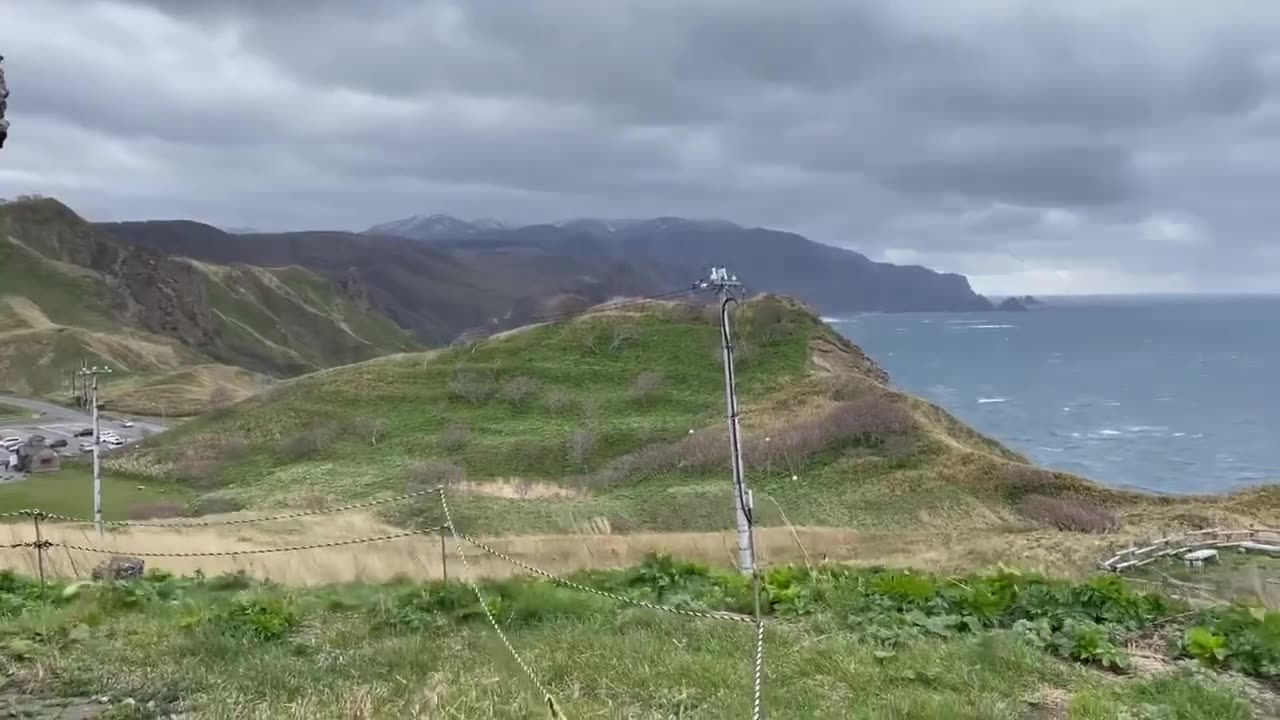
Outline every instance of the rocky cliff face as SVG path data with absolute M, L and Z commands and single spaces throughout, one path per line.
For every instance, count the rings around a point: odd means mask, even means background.
M 113 310 L 126 324 L 174 338 L 196 350 L 208 345 L 212 334 L 212 314 L 204 288 L 190 263 L 144 247 L 121 245 L 108 238 L 56 200 L 44 198 L 10 204 L 4 208 L 10 235 L 46 258 L 94 271 L 113 289 Z
M 149 331 L 176 338 L 184 344 L 197 349 L 203 349 L 211 345 L 213 330 L 213 315 L 205 287 L 191 264 L 185 261 L 142 252 L 137 248 L 130 248 L 123 251 L 112 275 L 129 303 L 129 313 L 134 323 Z

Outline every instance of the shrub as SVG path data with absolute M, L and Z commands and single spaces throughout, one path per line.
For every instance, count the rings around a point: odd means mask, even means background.
M 575 430 L 566 441 L 566 446 L 568 457 L 571 463 L 582 466 L 585 470 L 591 457 L 595 453 L 598 443 L 598 438 L 596 434 L 587 430 Z
M 449 392 L 451 396 L 475 404 L 481 403 L 491 398 L 496 393 L 496 382 L 488 375 L 471 371 L 459 370 L 449 384 Z
M 763 345 L 769 345 L 786 336 L 790 331 L 790 319 L 792 314 L 788 307 L 780 300 L 774 297 L 764 297 L 752 304 L 747 311 L 747 330 L 754 338 L 758 338 Z
M 535 396 L 539 388 L 538 382 L 532 378 L 521 376 L 509 380 L 503 385 L 501 393 L 502 397 L 513 405 L 522 406 Z
M 664 382 L 664 378 L 660 373 L 652 371 L 645 371 L 636 376 L 633 382 L 633 393 L 636 398 L 642 401 L 649 400 L 661 390 Z
M 890 457 L 899 458 L 909 454 L 914 447 L 912 433 L 915 424 L 910 413 L 882 393 L 839 404 L 827 412 L 780 427 L 745 436 L 743 453 L 749 463 L 760 463 L 771 467 L 776 463 L 785 466 L 797 466 L 818 453 L 847 442 L 865 442 L 879 447 Z M 652 445 L 617 459 L 590 480 L 593 484 L 612 485 L 620 483 L 637 474 L 681 469 L 708 470 L 728 467 L 727 428 L 718 426 L 697 431 L 675 442 Z
M 226 385 L 218 384 L 211 390 L 209 398 L 209 405 L 215 411 L 224 409 L 234 402 L 234 393 L 232 389 Z
M 1099 506 L 1078 500 L 1034 494 L 1027 494 L 1019 502 L 1017 508 L 1018 512 L 1029 519 L 1061 530 L 1090 533 L 1104 533 L 1118 530 L 1121 524 L 1119 517 Z
M 573 404 L 573 399 L 566 391 L 559 389 L 553 389 L 546 395 L 545 402 L 547 409 L 553 413 L 560 414 L 569 410 Z
M 914 423 L 909 412 L 885 394 L 879 393 L 840 403 L 821 415 L 791 423 L 762 437 L 759 433 L 747 437 L 745 452 L 758 462 L 798 465 L 814 455 L 843 442 L 860 442 L 878 445 L 888 454 L 899 458 L 913 446 L 910 436 Z
M 457 423 L 453 423 L 442 429 L 439 435 L 439 441 L 442 448 L 448 451 L 455 452 L 463 448 L 470 438 L 470 429 L 465 424 Z
M 308 511 L 316 511 L 326 509 L 329 505 L 329 498 L 321 494 L 313 493 L 303 496 L 299 501 L 299 506 Z
M 441 485 L 447 486 L 462 482 L 466 476 L 465 470 L 459 466 L 446 460 L 428 460 L 411 465 L 407 472 L 407 483 L 409 492 L 418 492 L 431 489 Z
M 295 461 L 311 457 L 333 442 L 339 434 L 336 427 L 328 425 L 305 429 L 286 439 L 280 444 L 279 451 L 287 460 Z

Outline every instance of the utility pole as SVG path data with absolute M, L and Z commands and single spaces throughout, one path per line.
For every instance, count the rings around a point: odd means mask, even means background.
M 81 379 L 79 391 L 79 406 L 82 410 L 88 408 L 88 386 L 86 381 L 86 377 L 88 368 L 86 363 L 82 358 L 80 373 Z
M 98 374 L 110 374 L 110 368 L 94 366 L 81 368 L 82 386 L 87 388 L 89 402 L 91 406 L 93 454 L 93 516 L 99 535 L 103 533 L 102 520 L 102 498 L 100 464 L 100 446 L 101 442 L 99 418 L 98 383 Z
M 694 286 L 700 289 L 713 290 L 720 302 L 720 323 L 728 426 L 730 439 L 731 461 L 734 489 L 734 506 L 737 523 L 738 557 L 739 568 L 743 574 L 756 575 L 756 561 L 753 532 L 753 500 L 745 481 L 735 372 L 734 368 L 732 336 L 729 315 L 729 306 L 739 304 L 733 294 L 742 286 L 735 275 L 730 275 L 724 267 L 711 269 L 709 277 Z

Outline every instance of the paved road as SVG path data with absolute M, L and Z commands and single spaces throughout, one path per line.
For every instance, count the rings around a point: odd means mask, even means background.
M 0 437 L 16 436 L 24 439 L 31 435 L 40 434 L 50 441 L 66 438 L 67 446 L 60 451 L 68 455 L 78 455 L 79 443 L 88 439 L 74 436 L 77 431 L 93 427 L 89 413 L 35 399 L 0 395 L 0 403 L 31 410 L 31 416 L 0 420 Z M 101 432 L 114 431 L 127 443 L 132 443 L 166 429 L 165 425 L 153 418 L 143 418 L 115 413 L 100 413 L 100 428 Z M 0 483 L 17 479 L 4 471 L 8 454 L 0 452 Z M 124 428 L 121 421 L 127 417 L 135 423 L 133 428 Z
M 34 414 L 39 413 L 42 420 L 64 422 L 91 423 L 91 415 L 87 412 L 35 399 L 0 395 L 0 404 L 30 409 Z M 163 431 L 168 425 L 160 419 L 105 411 L 100 413 L 100 419 L 108 423 L 125 418 L 131 419 L 137 427 L 144 427 L 153 432 Z

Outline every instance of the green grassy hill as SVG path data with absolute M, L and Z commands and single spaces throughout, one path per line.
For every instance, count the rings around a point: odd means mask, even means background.
M 765 705 L 770 717 L 1071 719 L 1272 717 L 1280 706 L 1271 684 L 1280 665 L 1280 615 L 1141 593 L 1119 577 L 1047 578 L 1024 569 L 1041 563 L 1058 575 L 1087 570 L 1102 553 L 1160 529 L 1277 521 L 1275 489 L 1219 498 L 1161 498 L 1104 489 L 1085 480 L 1040 469 L 929 404 L 893 390 L 881 369 L 804 307 L 767 295 L 745 303 L 736 317 L 748 471 L 766 546 L 806 538 L 805 566 L 765 562 Z M 448 555 L 449 584 L 439 582 L 441 546 L 435 536 L 267 555 L 237 555 L 249 548 L 317 543 L 385 534 L 385 522 L 422 528 L 442 522 L 434 499 L 376 520 L 357 512 L 267 526 L 126 529 L 97 542 L 134 550 L 217 552 L 219 557 L 146 558 L 153 574 L 144 581 L 41 587 L 27 577 L 0 571 L 0 665 L 9 684 L 0 695 L 0 711 L 84 705 L 84 696 L 109 694 L 120 717 L 229 717 L 227 707 L 253 717 L 547 717 L 543 697 L 494 633 L 485 608 L 569 717 L 745 717 L 751 712 L 752 626 L 684 617 L 523 578 L 484 580 L 485 604 L 459 578 L 463 563 Z M 512 332 L 468 347 L 391 356 L 296 377 L 181 426 L 107 462 L 109 481 L 155 499 L 231 508 L 321 507 L 446 483 L 457 526 L 539 566 L 571 574 L 577 552 L 597 567 L 630 564 L 617 539 L 726 565 L 727 546 L 693 547 L 694 532 L 726 529 L 731 521 L 717 326 L 700 306 L 651 303 Z M 753 604 L 744 576 L 655 555 L 635 568 L 578 572 L 573 580 L 627 599 L 699 611 L 747 612 Z M 49 524 L 44 537 L 77 545 L 88 542 L 83 527 Z M 468 567 L 498 578 L 511 568 L 471 550 Z M 75 557 L 51 551 L 48 570 L 61 577 Z M 88 496 L 81 485 L 70 513 L 83 515 Z M 34 573 L 29 551 L 6 561 Z M 252 574 L 304 583 L 304 588 L 255 580 Z
M 639 309 L 596 313 L 565 323 L 527 328 L 468 347 L 387 357 L 299 377 L 213 416 L 194 420 L 138 452 L 111 461 L 109 469 L 151 481 L 185 479 L 214 495 L 255 507 L 276 507 L 399 493 L 444 482 L 466 497 L 459 505 L 460 526 L 488 534 L 680 532 L 726 530 L 732 521 L 717 326 L 697 305 L 651 304 Z M 1210 523 L 1221 519 L 1272 518 L 1277 505 L 1269 490 L 1222 498 L 1174 500 L 1104 489 L 1086 480 L 1033 467 L 1016 454 L 971 430 L 939 408 L 891 389 L 882 370 L 810 312 L 788 300 L 768 296 L 746 303 L 737 314 L 746 463 L 762 523 L 780 526 L 783 514 L 795 525 L 846 528 L 893 537 L 908 528 L 922 543 L 937 544 L 940 532 L 1000 535 L 1078 521 L 1054 517 L 1079 506 L 1086 530 Z M 395 518 L 408 524 L 438 521 L 434 505 Z M 1053 539 L 1025 534 L 1043 544 L 1041 555 L 1059 551 Z
M 197 365 L 220 363 L 272 375 L 292 375 L 418 347 L 404 330 L 320 276 L 298 267 L 270 268 L 208 265 L 116 242 L 52 199 L 39 199 L 0 204 L 0 388 L 24 394 L 69 395 L 69 373 L 83 362 L 109 365 L 141 386 L 145 377 Z M 172 385 L 173 376 L 160 380 Z

